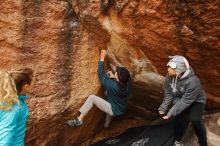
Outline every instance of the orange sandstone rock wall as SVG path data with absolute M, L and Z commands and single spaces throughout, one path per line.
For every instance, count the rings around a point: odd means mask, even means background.
M 1 69 L 10 69 L 25 66 L 32 67 L 35 71 L 35 75 L 32 92 L 27 102 L 30 110 L 26 139 L 26 145 L 64 145 L 66 146 L 77 145 L 91 137 L 101 130 L 104 114 L 96 109 L 92 110 L 82 128 L 71 128 L 65 125 L 65 121 L 70 118 L 76 116 L 78 108 L 83 104 L 88 95 L 93 94 L 103 96 L 103 92 L 97 76 L 97 62 L 99 58 L 99 50 L 107 48 L 109 52 L 108 60 L 114 65 L 120 65 L 125 66 L 131 71 L 133 84 L 132 96 L 130 100 L 131 104 L 156 112 L 157 108 L 163 97 L 163 83 L 166 72 L 166 64 L 168 60 L 167 56 L 178 54 L 186 56 L 190 63 L 199 77 L 208 95 L 208 100 L 207 109 L 216 109 L 220 107 L 219 76 L 219 51 L 220 53 L 219 44 L 219 1 L 215 0 L 195 0 L 191 1 L 171 0 L 168 1 L 164 0 L 122 0 L 118 1 L 108 0 L 50 0 L 46 1 L 40 0 L 27 1 L 19 0 L 15 1 L 7 0 L 1 2 L 0 7 L 0 50 L 1 60 L 0 65 Z

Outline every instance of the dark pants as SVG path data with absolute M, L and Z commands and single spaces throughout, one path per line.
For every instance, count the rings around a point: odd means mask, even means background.
M 185 131 L 187 128 L 189 124 L 190 121 L 192 124 L 198 139 L 200 146 L 207 146 L 207 139 L 206 132 L 202 119 L 202 113 L 204 109 L 205 105 L 202 103 L 193 103 L 191 106 L 184 110 L 181 114 L 174 117 L 174 121 L 175 135 L 177 141 L 181 141 Z

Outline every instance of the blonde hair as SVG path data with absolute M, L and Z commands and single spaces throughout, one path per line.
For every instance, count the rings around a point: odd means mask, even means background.
M 10 72 L 0 71 L 0 110 L 4 110 L 7 111 L 11 109 L 14 103 L 18 103 L 19 105 L 19 102 L 17 92 L 16 86 L 13 78 L 12 77 Z

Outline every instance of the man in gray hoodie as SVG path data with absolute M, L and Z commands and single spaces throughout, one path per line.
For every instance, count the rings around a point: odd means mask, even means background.
M 172 56 L 170 61 L 167 63 L 168 69 L 168 73 L 165 79 L 165 92 L 163 101 L 158 110 L 161 115 L 163 115 L 163 119 L 168 119 L 174 116 L 174 127 L 176 142 L 175 140 L 174 146 L 183 146 L 182 138 L 186 129 L 190 122 L 192 122 L 193 127 L 197 136 L 200 146 L 207 146 L 207 138 L 205 128 L 202 119 L 202 114 L 205 107 L 206 100 L 206 96 L 201 86 L 200 81 L 194 73 L 193 69 L 190 67 L 188 62 L 185 57 L 181 56 Z M 166 115 L 164 115 L 167 110 L 173 100 L 173 105 Z

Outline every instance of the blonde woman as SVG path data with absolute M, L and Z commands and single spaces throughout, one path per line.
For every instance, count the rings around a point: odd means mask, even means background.
M 25 99 L 27 99 L 27 95 L 26 94 L 29 90 L 30 85 L 33 77 L 33 73 L 32 69 L 28 68 L 22 68 L 15 71 L 9 72 L 0 72 L 0 146 L 24 146 L 24 140 L 26 128 L 26 124 L 28 117 L 28 108 L 26 104 L 25 103 Z

